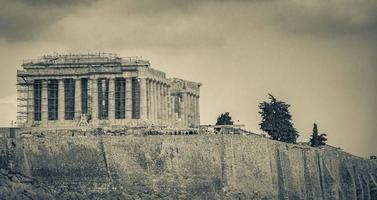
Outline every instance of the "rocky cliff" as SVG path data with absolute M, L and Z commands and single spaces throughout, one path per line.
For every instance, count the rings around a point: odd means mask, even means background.
M 0 167 L 33 178 L 46 185 L 50 186 L 51 192 L 57 198 L 63 199 L 67 198 L 94 199 L 108 198 L 147 199 L 165 198 L 170 199 L 328 199 L 377 199 L 377 162 L 353 156 L 342 151 L 317 149 L 273 141 L 259 136 L 222 135 L 193 135 L 189 136 L 148 136 L 144 137 L 126 136 L 90 136 L 58 137 L 48 136 L 41 138 L 0 139 Z

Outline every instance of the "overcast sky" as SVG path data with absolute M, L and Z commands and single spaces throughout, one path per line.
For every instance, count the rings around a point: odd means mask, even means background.
M 0 125 L 7 126 L 16 114 L 16 70 L 20 68 L 21 60 L 55 52 L 62 53 L 112 52 L 125 56 L 141 56 L 151 61 L 153 67 L 165 72 L 171 77 L 178 77 L 203 83 L 201 91 L 201 124 L 213 124 L 221 112 L 229 111 L 232 117 L 253 132 L 262 133 L 257 124 L 261 121 L 257 105 L 268 98 L 267 92 L 290 104 L 293 121 L 301 136 L 300 141 L 308 141 L 314 122 L 318 123 L 320 132 L 328 133 L 329 144 L 340 147 L 349 152 L 362 156 L 377 155 L 377 11 L 377 0 L 234 0 L 230 1 L 220 0 L 118 0 L 0 0 L 0 112 Z

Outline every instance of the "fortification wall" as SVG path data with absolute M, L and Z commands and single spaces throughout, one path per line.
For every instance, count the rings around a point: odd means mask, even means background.
M 125 198 L 190 198 L 201 199 L 205 198 L 216 199 L 222 198 L 261 199 L 357 199 L 375 199 L 377 195 L 377 165 L 376 161 L 359 158 L 343 152 L 337 151 L 322 150 L 277 142 L 258 136 L 222 135 L 193 135 L 191 136 L 147 136 L 143 137 L 127 136 L 100 136 L 50 137 L 38 138 L 34 137 L 14 139 L 16 145 L 12 151 L 15 156 L 11 158 L 13 163 L 12 170 L 30 176 L 51 186 L 56 193 L 67 192 L 78 192 L 84 195 L 104 195 L 112 193 L 116 193 Z

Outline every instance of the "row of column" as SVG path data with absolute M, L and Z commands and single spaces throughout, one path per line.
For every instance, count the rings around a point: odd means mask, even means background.
M 200 122 L 199 107 L 199 96 L 189 92 L 184 92 L 179 95 L 171 95 L 170 89 L 170 85 L 163 82 L 147 78 L 138 78 L 138 97 L 136 101 L 141 106 L 137 106 L 139 118 L 155 125 L 160 125 L 175 126 L 177 122 L 183 126 L 198 126 Z M 94 77 L 88 80 L 88 111 L 92 118 L 93 123 L 96 124 L 99 120 L 98 82 L 99 78 Z M 133 119 L 133 115 L 134 109 L 133 84 L 132 78 L 125 78 L 125 119 Z M 115 78 L 109 78 L 108 108 L 108 121 L 115 120 Z M 65 100 L 64 79 L 59 79 L 58 96 L 58 121 L 65 121 Z M 81 79 L 75 79 L 75 119 L 80 119 L 82 112 L 82 96 Z M 42 122 L 48 122 L 48 85 L 47 80 L 42 80 L 42 102 L 41 106 Z M 34 96 L 33 88 L 31 85 L 28 92 L 28 103 L 27 122 L 33 122 L 34 108 Z M 176 98 L 179 98 L 179 105 L 175 108 Z
M 92 119 L 94 121 L 98 121 L 98 107 L 98 78 L 88 79 L 88 97 L 87 101 L 88 105 L 88 112 L 91 113 Z M 58 120 L 53 121 L 65 121 L 65 100 L 64 79 L 58 79 Z M 42 83 L 41 110 L 41 122 L 48 122 L 48 83 L 48 79 L 41 79 Z M 133 102 L 132 93 L 132 78 L 126 78 L 125 105 L 125 119 L 131 119 L 133 110 L 132 108 Z M 80 119 L 82 112 L 82 108 L 81 79 L 75 79 L 75 97 L 74 99 L 75 119 L 78 120 Z M 108 101 L 109 105 L 108 110 L 108 120 L 115 120 L 115 79 L 109 79 L 109 88 Z M 33 84 L 28 85 L 27 102 L 27 121 L 31 126 L 34 122 L 34 111 L 34 91 Z M 140 113 L 140 117 L 141 119 L 146 111 L 143 112 L 141 108 Z M 140 93 L 140 100 L 145 98 Z M 140 85 L 140 89 L 142 89 L 142 82 Z
M 199 96 L 195 94 L 188 92 L 186 92 L 181 94 L 181 99 L 179 107 L 179 115 L 184 126 L 192 127 L 193 126 L 198 126 L 200 123 L 199 104 Z
M 146 86 L 146 103 L 145 105 L 147 109 L 145 109 L 146 113 L 146 119 L 154 124 L 165 125 L 170 125 L 173 123 L 173 119 L 172 99 L 170 96 L 170 87 L 168 84 L 158 81 L 151 79 L 144 79 Z M 143 84 L 141 84 L 141 88 L 143 88 Z
M 98 100 L 99 96 L 98 92 L 98 80 L 102 78 L 90 78 L 89 81 L 89 89 L 90 93 L 89 108 L 91 112 L 93 123 L 95 123 L 99 120 L 98 115 L 99 117 L 99 112 L 98 107 L 99 109 Z M 133 99 L 133 95 L 132 78 L 125 78 L 125 119 L 134 119 L 133 111 L 134 113 L 133 104 L 134 104 Z M 116 78 L 110 78 L 109 81 L 108 105 L 108 116 L 107 120 L 111 121 L 115 120 L 115 82 Z M 140 88 L 140 101 L 141 101 L 143 95 L 142 94 L 144 90 L 142 92 L 142 82 L 143 81 L 139 80 Z M 141 108 L 143 104 L 140 102 L 140 108 L 139 113 L 140 111 L 140 119 L 142 119 L 145 112 L 143 112 Z
M 65 121 L 65 98 L 64 83 L 64 79 L 58 79 L 58 115 L 58 119 L 53 121 Z M 48 114 L 49 110 L 48 105 L 48 80 L 42 80 L 41 108 L 41 122 L 48 122 Z M 35 113 L 34 106 L 34 91 L 33 84 L 30 84 L 28 88 L 27 113 L 27 122 L 31 125 L 34 121 L 34 111 Z M 75 104 L 74 109 L 75 115 L 75 119 L 79 119 L 81 115 L 81 79 L 75 79 Z

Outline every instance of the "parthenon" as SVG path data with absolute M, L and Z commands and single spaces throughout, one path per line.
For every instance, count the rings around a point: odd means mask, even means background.
M 179 127 L 183 128 L 196 127 L 200 125 L 199 105 L 200 89 L 201 83 L 174 78 L 167 78 L 165 73 L 152 68 L 150 62 L 139 57 L 120 57 L 116 54 L 104 53 L 90 53 L 86 54 L 71 54 L 63 55 L 59 54 L 47 55 L 35 59 L 23 61 L 22 70 L 17 71 L 18 111 L 18 127 L 41 127 L 45 128 L 74 127 L 86 126 L 91 127 L 114 126 L 148 126 Z

